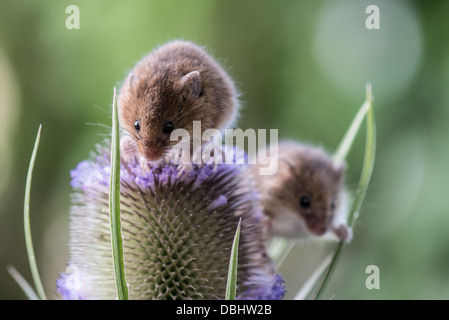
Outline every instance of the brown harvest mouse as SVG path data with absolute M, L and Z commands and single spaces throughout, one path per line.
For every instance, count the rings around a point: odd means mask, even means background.
M 269 235 L 295 239 L 302 239 L 314 237 L 327 237 L 350 241 L 353 233 L 346 223 L 346 196 L 344 188 L 344 175 L 345 165 L 335 165 L 331 159 L 322 149 L 291 141 L 279 143 L 277 147 L 278 169 L 274 175 L 259 175 L 259 164 L 251 165 L 249 170 L 254 180 L 254 188 L 259 191 L 264 212 L 268 219 Z M 266 152 L 264 149 L 258 152 Z
M 186 129 L 192 138 L 193 121 L 201 121 L 201 134 L 208 129 L 217 129 L 221 131 L 235 123 L 239 106 L 236 89 L 230 77 L 218 63 L 202 48 L 190 42 L 182 41 L 172 41 L 156 49 L 140 61 L 128 75 L 120 91 L 118 100 L 119 120 L 122 133 L 121 144 L 122 154 L 127 157 L 135 157 L 141 161 L 155 163 L 167 158 L 171 148 L 179 141 L 170 141 L 170 134 L 176 129 Z

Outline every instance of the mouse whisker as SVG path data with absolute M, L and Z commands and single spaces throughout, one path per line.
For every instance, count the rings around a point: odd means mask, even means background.
M 110 140 L 109 138 L 107 139 L 103 139 L 98 143 L 101 144 L 105 144 L 111 141 Z
M 105 141 L 107 137 L 108 138 L 110 139 L 110 134 L 104 133 L 98 133 L 97 135 L 101 137 L 105 137 Z
M 131 132 L 128 130 L 124 128 L 120 128 L 120 132 L 121 136 L 128 136 L 130 137 L 135 141 L 139 140 L 139 138 L 135 132 Z
M 102 111 L 104 113 L 109 114 L 110 111 L 109 110 L 102 107 L 98 105 L 95 104 L 91 106 L 98 110 Z
M 182 114 L 177 118 L 173 121 L 175 122 L 179 121 L 182 117 L 183 118 L 190 113 L 197 110 L 198 109 L 202 107 L 203 107 L 204 103 L 202 103 L 198 105 L 193 108 Z
M 85 125 L 92 126 L 97 126 L 108 129 L 112 129 L 113 128 L 109 125 L 104 124 L 100 122 L 94 123 L 90 122 L 86 122 Z

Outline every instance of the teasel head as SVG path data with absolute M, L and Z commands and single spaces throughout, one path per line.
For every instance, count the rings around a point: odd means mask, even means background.
M 285 292 L 284 280 L 275 270 L 267 254 L 263 218 L 257 199 L 257 194 L 248 188 L 248 184 L 243 172 L 243 165 L 227 164 L 194 166 L 190 172 L 179 174 L 177 166 L 170 163 L 144 168 L 135 160 L 128 162 L 122 158 L 120 178 L 121 182 L 120 199 L 125 272 L 130 299 L 224 299 L 225 295 L 231 249 L 238 222 L 241 217 L 241 230 L 238 250 L 237 299 L 281 299 Z M 112 259 L 108 200 L 110 172 L 110 152 L 108 147 L 100 146 L 90 160 L 83 161 L 71 172 L 73 192 L 70 212 L 69 259 L 68 266 L 57 281 L 58 289 L 63 299 L 116 299 L 116 292 Z

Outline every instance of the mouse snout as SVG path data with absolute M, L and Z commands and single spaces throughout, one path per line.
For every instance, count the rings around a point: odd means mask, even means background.
M 151 162 L 157 161 L 160 158 L 156 156 L 152 153 L 150 153 L 146 152 L 145 155 L 145 157 L 146 161 Z
M 154 162 L 160 160 L 163 155 L 163 149 L 160 144 L 152 143 L 154 144 L 147 145 L 143 145 L 140 149 L 141 153 L 144 157 L 146 161 L 150 162 Z
M 317 216 L 312 216 L 305 220 L 307 221 L 306 222 L 307 226 L 310 232 L 318 236 L 320 236 L 324 235 L 327 231 L 327 224 L 325 219 L 321 219 L 316 217 Z
M 324 225 L 317 225 L 315 228 L 311 229 L 311 232 L 318 236 L 320 236 L 324 235 L 327 231 L 327 227 Z

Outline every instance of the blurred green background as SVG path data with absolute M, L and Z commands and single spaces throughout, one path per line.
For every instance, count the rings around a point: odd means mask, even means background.
M 22 225 L 24 187 L 27 168 L 38 126 L 43 125 L 41 141 L 34 173 L 31 200 L 31 221 L 37 259 L 48 296 L 55 297 L 55 280 L 67 261 L 68 210 L 70 202 L 70 170 L 89 155 L 95 144 L 105 139 L 106 128 L 88 123 L 110 124 L 113 89 L 140 58 L 157 46 L 169 40 L 181 38 L 203 45 L 226 66 L 241 91 L 243 107 L 239 124 L 241 129 L 252 128 L 279 129 L 280 139 L 292 138 L 324 146 L 329 151 L 334 150 L 364 99 L 365 82 L 371 81 L 373 88 L 378 129 L 377 161 L 368 193 L 355 229 L 353 242 L 346 247 L 324 297 L 338 299 L 449 299 L 449 199 L 448 195 L 449 133 L 449 64 L 448 27 L 449 1 L 270 1 L 266 0 L 122 1 L 0 1 L 0 299 L 21 299 L 25 297 L 6 270 L 7 265 L 13 265 L 31 282 Z M 316 243 L 307 243 L 296 247 L 280 271 L 287 281 L 288 299 L 293 296 L 330 246 Z M 347 187 L 353 191 L 357 184 L 363 157 L 364 135 L 362 130 L 348 159 Z M 365 8 L 372 3 L 380 7 L 380 30 L 367 30 Z M 377 265 L 380 269 L 380 290 L 368 290 L 365 286 L 367 265 Z M 80 30 L 66 29 L 66 7 L 73 4 L 80 8 Z

